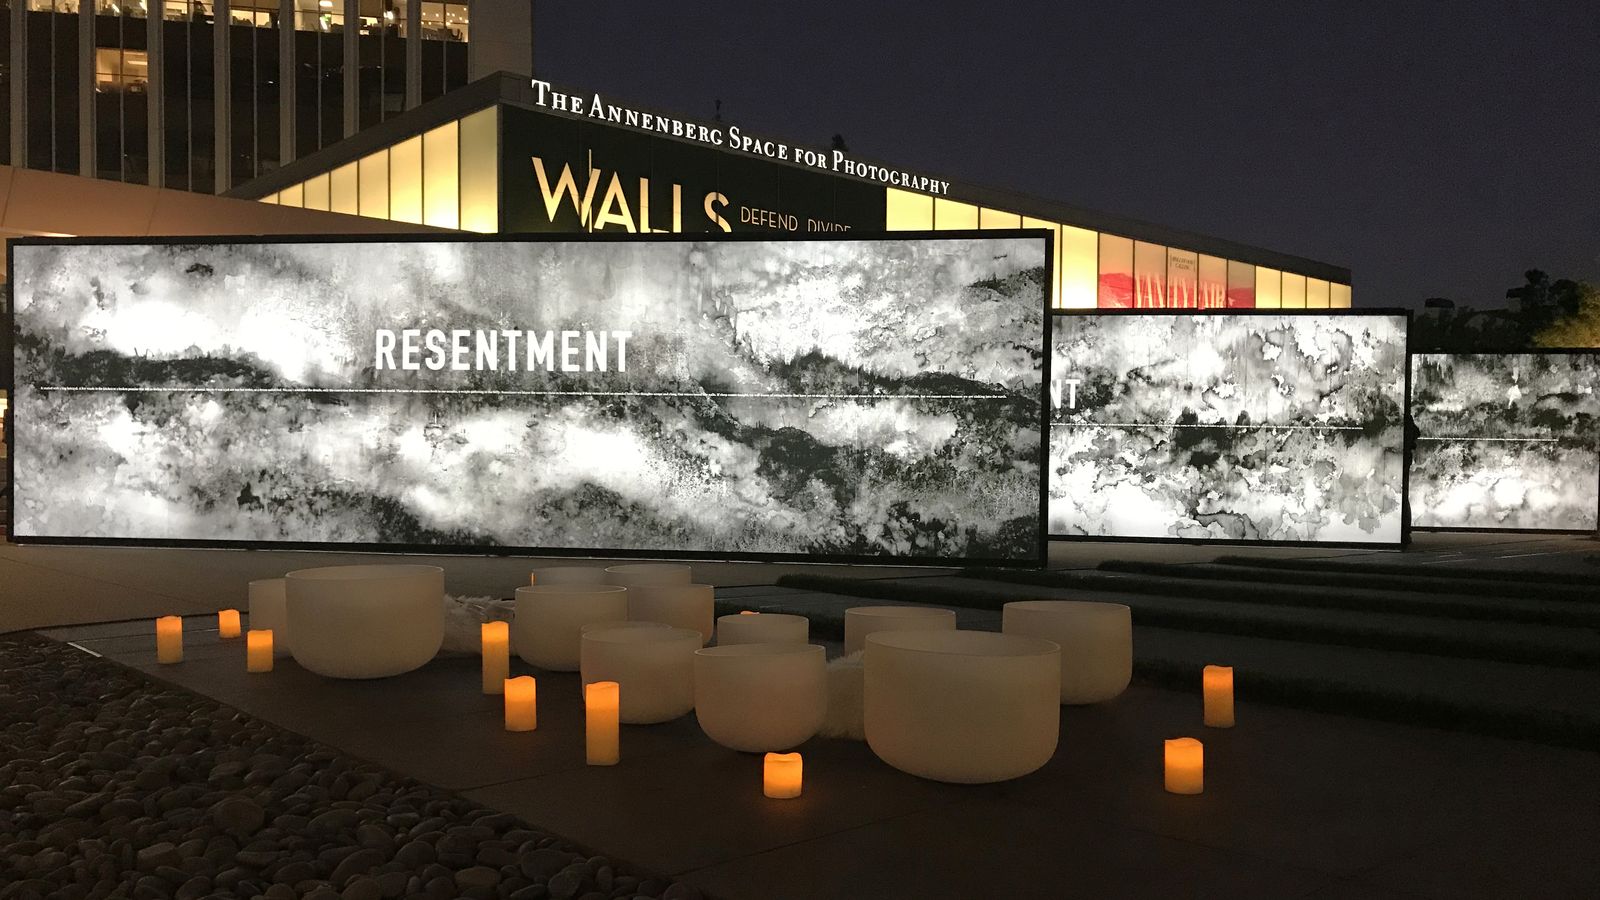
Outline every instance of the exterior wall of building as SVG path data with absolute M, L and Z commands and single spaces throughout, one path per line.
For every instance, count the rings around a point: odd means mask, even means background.
M 909 231 L 1027 227 L 1051 231 L 1055 243 L 1052 303 L 1057 308 L 1349 308 L 1350 285 L 1326 277 L 1261 265 L 1173 241 L 1153 241 L 1029 210 L 963 199 L 960 186 L 950 186 L 950 196 L 936 196 L 693 144 L 629 128 L 502 104 L 398 142 L 263 198 L 272 202 L 476 231 L 526 232 Z M 486 198 L 498 196 L 492 212 Z
M 407 0 L 0 0 L 0 42 L 10 63 L 0 78 L 6 101 L 0 119 L 0 163 L 133 183 L 221 193 L 467 83 L 471 17 L 466 3 Z

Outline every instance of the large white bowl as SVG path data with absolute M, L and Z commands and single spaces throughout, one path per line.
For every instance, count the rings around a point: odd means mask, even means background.
M 809 640 L 809 621 L 807 617 L 798 615 L 769 613 L 765 614 L 737 614 L 720 616 L 716 620 L 717 642 L 719 646 L 766 643 L 787 643 L 806 644 Z
M 1049 640 L 979 631 L 880 631 L 867 636 L 864 658 L 864 724 L 868 745 L 882 760 L 900 770 L 931 780 L 959 783 L 987 783 L 1021 777 L 1047 763 L 1057 747 L 1060 724 L 1060 647 Z
M 619 623 L 628 619 L 627 588 L 599 583 L 551 583 L 519 587 L 515 592 L 515 614 L 511 625 L 512 645 L 519 657 L 531 665 L 553 671 L 578 671 L 580 666 L 580 637 L 583 626 L 598 623 Z
M 616 681 L 619 685 L 620 722 L 632 724 L 645 724 L 669 721 L 691 712 L 694 704 L 694 654 L 701 646 L 699 631 L 668 627 L 599 627 L 583 631 L 581 642 L 581 681 L 585 684 L 601 681 Z
M 714 742 L 735 750 L 749 752 L 786 751 L 805 742 L 819 730 L 826 717 L 828 696 L 825 652 L 823 646 L 801 643 L 747 643 L 700 649 L 694 656 L 695 713 L 702 729 Z
M 662 622 L 677 627 L 695 630 L 702 635 L 702 644 L 710 642 L 715 624 L 714 587 L 708 584 L 674 584 L 670 585 L 641 585 L 628 587 L 628 616 L 629 620 Z
M 953 610 L 913 605 L 858 607 L 848 608 L 845 612 L 845 629 L 844 654 L 848 655 L 863 650 L 866 636 L 879 631 L 911 630 L 956 630 L 956 615 Z
M 1061 646 L 1061 702 L 1065 704 L 1090 704 L 1113 699 L 1125 691 L 1131 680 L 1133 652 L 1130 608 L 1123 604 L 1086 601 L 1020 601 L 1004 604 L 1001 629 L 1004 633 L 1048 639 Z
M 692 582 L 692 570 L 689 565 L 668 563 L 639 563 L 614 565 L 604 569 L 608 583 L 631 587 L 639 586 L 688 584 Z
M 287 618 L 286 581 L 283 577 L 250 581 L 248 585 L 248 628 L 253 629 L 265 629 L 273 631 L 274 657 L 288 657 L 290 653 L 290 638 Z
M 555 566 L 532 569 L 530 573 L 530 585 L 575 584 L 608 584 L 606 570 L 599 566 Z
M 421 667 L 437 655 L 444 637 L 443 571 L 440 567 L 421 565 L 359 565 L 303 569 L 286 575 L 286 604 L 292 656 L 303 668 L 328 677 L 361 679 L 394 676 Z

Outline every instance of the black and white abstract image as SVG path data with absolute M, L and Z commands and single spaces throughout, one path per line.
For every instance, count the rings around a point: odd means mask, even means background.
M 1507 354 L 1420 354 L 1413 357 L 1412 414 L 1418 432 L 1410 480 L 1410 503 L 1414 524 L 1421 527 L 1520 530 L 1596 530 L 1600 520 L 1600 353 L 1555 353 Z
M 185 245 L 38 243 L 16 245 L 15 535 L 45 538 L 377 544 L 469 548 L 534 548 L 1038 562 L 1046 241 L 999 236 L 852 240 L 285 242 Z
M 1074 314 L 1053 317 L 1047 522 L 1051 535 L 1277 542 L 1399 543 L 1402 539 L 1406 322 L 1402 315 L 1212 314 Z

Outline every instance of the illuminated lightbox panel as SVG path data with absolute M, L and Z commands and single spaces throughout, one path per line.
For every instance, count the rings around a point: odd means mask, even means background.
M 1051 536 L 1071 537 L 1397 545 L 1404 540 L 1404 429 L 1407 317 L 1395 312 L 1294 313 L 1215 311 L 1200 313 L 1086 313 L 1053 315 L 1047 517 Z
M 334 239 L 167 243 L 31 239 L 10 243 L 16 326 L 13 533 L 15 540 L 583 551 L 612 553 L 1040 564 L 1044 550 L 1041 495 L 1045 309 L 1050 239 L 1015 231 L 864 239 Z
M 1418 354 L 1412 359 L 1412 416 L 1418 430 L 1410 477 L 1410 503 L 1414 525 L 1425 528 L 1548 531 L 1593 531 L 1600 526 L 1600 370 L 1600 353 L 1550 351 L 1512 354 Z

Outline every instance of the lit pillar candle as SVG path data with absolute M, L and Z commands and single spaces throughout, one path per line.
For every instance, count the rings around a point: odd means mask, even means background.
M 183 658 L 183 630 L 181 617 L 175 616 L 164 616 L 156 620 L 157 659 L 159 663 L 168 664 L 181 662 Z
M 262 673 L 272 671 L 274 658 L 273 643 L 273 633 L 271 629 L 251 629 L 246 633 L 247 673 Z
M 1233 727 L 1235 723 L 1234 706 L 1233 669 L 1229 667 L 1209 665 L 1203 669 L 1204 724 L 1209 727 L 1224 728 Z
M 240 612 L 236 609 L 226 609 L 218 611 L 218 625 L 220 637 L 226 639 L 238 638 L 241 633 Z
M 530 675 L 503 679 L 502 686 L 504 697 L 505 719 L 505 730 L 518 732 L 535 730 L 537 726 L 536 679 Z
M 758 611 L 746 610 L 741 610 L 739 614 L 742 615 L 757 615 L 760 613 Z
M 503 621 L 485 622 L 481 627 L 482 673 L 482 689 L 484 694 L 496 694 L 502 692 L 509 675 L 509 624 Z
M 601 681 L 586 684 L 584 688 L 586 719 L 586 760 L 588 765 L 616 765 L 619 760 L 619 711 L 620 707 L 619 686 L 616 681 Z
M 1165 740 L 1165 789 L 1171 793 L 1191 795 L 1200 794 L 1203 789 L 1203 745 L 1199 740 L 1185 737 Z
M 763 789 L 765 797 L 777 799 L 792 799 L 800 796 L 802 792 L 802 759 L 799 752 L 779 753 L 767 752 L 764 758 Z

